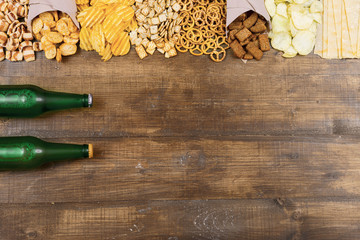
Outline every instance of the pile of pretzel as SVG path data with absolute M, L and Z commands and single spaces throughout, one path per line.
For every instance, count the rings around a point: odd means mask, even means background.
M 179 34 L 179 39 L 176 45 L 177 50 L 180 52 L 187 52 L 187 51 L 196 56 L 204 55 L 209 55 L 212 60 L 216 62 L 219 62 L 225 59 L 226 55 L 226 50 L 229 46 L 226 40 L 226 0 L 180 0 L 181 10 L 180 16 L 182 29 Z
M 31 32 L 27 28 L 26 22 L 28 11 L 28 0 L 0 0 L 0 62 L 6 58 L 10 61 L 22 61 L 24 58 L 27 62 L 35 60 L 35 55 L 32 42 L 33 36 Z M 6 48 L 6 52 L 4 54 L 4 47 Z

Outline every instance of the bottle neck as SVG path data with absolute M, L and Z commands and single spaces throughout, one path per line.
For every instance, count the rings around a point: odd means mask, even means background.
M 91 145 L 84 144 L 86 145 L 65 144 L 51 143 L 46 143 L 43 149 L 39 149 L 39 151 L 43 151 L 41 154 L 44 160 L 45 158 L 46 162 L 58 161 L 67 160 L 72 160 L 91 157 L 92 156 L 88 153 L 92 151 L 90 148 Z
M 44 97 L 42 100 L 44 101 L 46 110 L 50 111 L 53 110 L 58 110 L 74 108 L 89 107 L 93 106 L 92 105 L 92 98 L 91 94 L 82 94 L 84 95 L 76 94 L 63 93 L 53 92 L 46 92 L 45 94 L 44 92 Z

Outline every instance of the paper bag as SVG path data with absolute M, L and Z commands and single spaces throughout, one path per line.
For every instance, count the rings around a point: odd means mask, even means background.
M 263 16 L 268 22 L 270 21 L 270 17 L 265 7 L 264 0 L 227 0 L 227 26 L 231 23 L 239 16 L 243 13 L 244 13 L 251 10 Z
M 70 16 L 74 23 L 78 28 L 80 27 L 78 22 L 76 18 L 77 9 L 76 5 L 75 0 L 30 0 L 29 5 L 29 13 L 27 23 L 29 29 L 31 30 L 31 23 L 33 19 L 41 13 L 49 11 L 56 11 L 56 10 L 67 13 Z

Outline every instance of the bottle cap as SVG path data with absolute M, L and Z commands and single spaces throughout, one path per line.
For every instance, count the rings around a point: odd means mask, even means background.
M 92 94 L 88 94 L 88 106 L 89 108 L 92 107 L 93 103 L 93 98 Z
M 93 145 L 91 144 L 88 145 L 88 150 L 89 158 L 93 158 Z

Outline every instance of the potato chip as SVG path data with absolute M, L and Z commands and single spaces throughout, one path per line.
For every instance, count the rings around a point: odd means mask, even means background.
M 81 5 L 85 4 L 89 4 L 90 1 L 88 0 L 76 0 L 76 4 L 80 4 Z
M 93 47 L 95 51 L 99 53 L 102 52 L 105 47 L 105 38 L 104 34 L 102 30 L 102 26 L 100 24 L 96 24 L 92 29 L 91 31 L 90 40 Z
M 112 53 L 116 56 L 121 56 L 125 55 L 129 52 L 130 48 L 130 41 L 128 33 L 124 32 L 123 32 L 119 34 L 117 39 L 115 39 L 115 40 L 111 46 Z
M 293 46 L 291 46 L 284 52 L 285 53 L 281 56 L 287 58 L 291 58 L 296 56 L 298 52 L 295 50 Z
M 291 36 L 294 37 L 295 37 L 295 36 L 299 30 L 295 28 L 295 27 L 291 19 L 290 20 L 290 24 L 289 24 Z
M 310 16 L 306 14 L 300 13 L 302 12 L 293 11 L 291 17 L 291 18 L 293 22 L 295 27 L 300 30 L 308 29 L 311 25 L 313 21 L 313 18 Z
M 323 11 L 323 6 L 321 2 L 317 0 L 316 0 L 311 4 L 310 8 L 310 12 L 313 13 L 322 13 Z
M 80 31 L 79 37 L 80 41 L 80 48 L 86 50 L 86 51 L 90 51 L 93 50 L 93 46 L 92 46 L 90 38 L 91 34 L 90 30 L 88 28 L 84 27 L 82 27 Z
M 291 43 L 291 37 L 289 33 L 287 32 L 280 32 L 278 33 L 274 33 L 272 37 L 271 42 L 272 47 L 276 49 L 281 51 L 285 51 L 290 47 Z
M 320 24 L 322 24 L 322 14 L 320 13 L 310 13 L 311 18 L 312 17 L 314 21 Z
M 265 6 L 268 12 L 271 17 L 275 16 L 277 7 L 276 6 L 274 2 L 274 0 L 265 0 Z
M 282 16 L 276 14 L 273 18 L 272 21 L 272 31 L 275 33 L 282 32 L 286 32 L 290 31 L 290 23 L 289 19 Z
M 93 27 L 96 23 L 100 23 L 104 20 L 105 16 L 105 12 L 103 8 L 91 7 L 80 13 L 78 15 L 78 19 L 82 26 L 88 27 L 89 28 Z
M 315 34 L 309 31 L 305 30 L 306 31 L 299 31 L 293 39 L 292 41 L 292 45 L 293 45 L 295 50 L 301 55 L 306 55 L 310 53 L 313 49 L 315 44 Z
M 277 14 L 286 18 L 288 18 L 287 9 L 287 5 L 284 3 L 279 3 L 276 8 L 276 14 Z
M 106 46 L 103 52 L 102 53 L 102 57 L 101 59 L 105 62 L 111 59 L 112 55 L 113 55 L 111 50 L 111 46 L 110 44 L 106 44 Z

